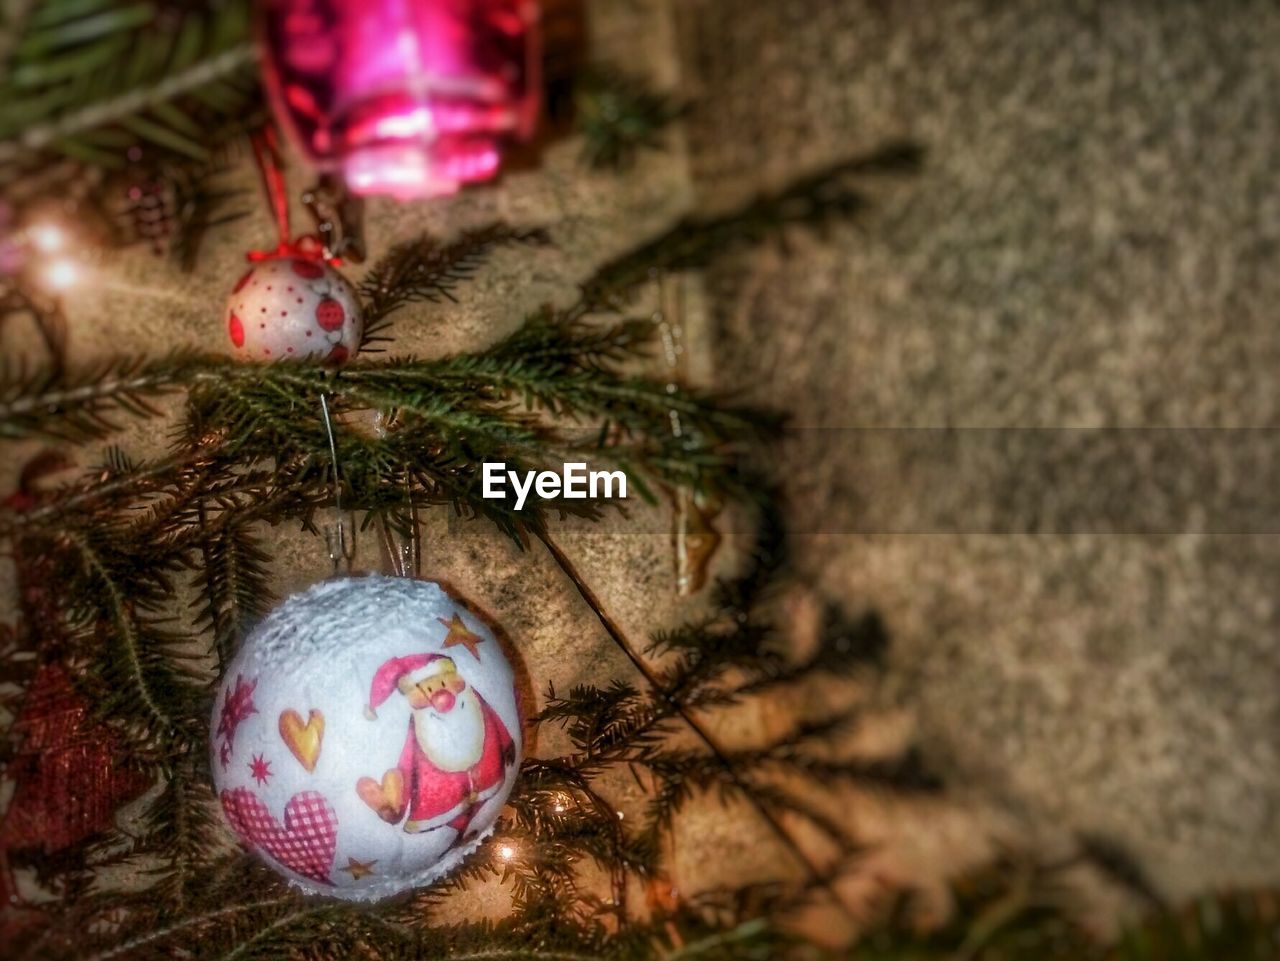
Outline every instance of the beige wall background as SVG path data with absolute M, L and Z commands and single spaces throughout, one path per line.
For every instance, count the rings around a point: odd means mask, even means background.
M 992 489 L 927 440 L 834 430 L 855 427 L 1274 428 L 1280 419 L 1277 242 L 1280 237 L 1280 125 L 1273 98 L 1280 76 L 1280 8 L 1268 3 L 1054 2 L 693 2 L 680 6 L 700 101 L 688 130 L 698 202 L 714 204 L 900 136 L 918 140 L 929 154 L 921 177 L 881 184 L 860 227 L 740 257 L 713 270 L 711 334 L 723 383 L 750 384 L 752 397 L 791 412 L 802 431 L 786 459 L 799 558 L 819 596 L 881 610 L 894 637 L 893 677 L 884 697 L 913 716 L 928 755 L 960 796 L 1012 817 L 1015 834 L 1050 846 L 1078 833 L 1103 836 L 1126 848 L 1163 892 L 1175 898 L 1213 887 L 1277 881 L 1280 850 L 1280 621 L 1275 600 L 1280 554 L 1270 497 L 1276 438 L 1266 431 L 1209 434 L 1091 431 L 1090 463 L 1045 453 L 1045 436 L 1008 437 Z M 1264 507 L 1224 532 L 1212 507 L 1251 499 Z M 1082 514 L 1132 532 L 1131 511 L 1147 533 L 1068 533 Z M 1226 435 L 1227 461 L 1196 456 Z
M 584 170 L 572 141 L 552 146 L 539 169 L 507 176 L 500 185 L 432 204 L 371 203 L 366 222 L 371 258 L 423 230 L 447 236 L 494 219 L 551 229 L 554 248 L 499 252 L 454 305 L 420 305 L 396 321 L 396 351 L 429 355 L 485 344 L 510 331 L 540 302 L 567 302 L 595 265 L 656 235 L 691 209 L 715 209 L 892 138 L 913 138 L 929 151 L 921 176 L 872 183 L 873 207 L 858 225 L 737 256 L 686 283 L 693 376 L 790 412 L 798 427 L 1272 427 L 1280 416 L 1275 321 L 1280 201 L 1276 178 L 1280 10 L 1271 4 L 880 2 L 856 0 L 595 0 L 589 5 L 592 57 L 629 68 L 694 99 L 691 114 L 663 153 L 647 154 L 623 176 Z M 1171 897 L 1214 886 L 1280 881 L 1280 647 L 1275 588 L 1280 562 L 1276 537 L 1196 528 L 1145 535 L 1062 534 L 1043 517 L 1044 502 L 963 501 L 939 524 L 929 501 L 948 484 L 946 460 L 889 444 L 875 461 L 846 434 L 799 433 L 783 453 L 801 582 L 786 603 L 800 644 L 824 602 L 883 612 L 893 639 L 891 676 L 865 696 L 881 718 L 863 736 L 870 751 L 915 738 L 952 785 L 947 802 L 907 806 L 868 796 L 851 808 L 890 875 L 932 880 L 983 853 L 994 837 L 1056 851 L 1084 832 L 1121 843 Z M 263 211 L 209 238 L 194 274 L 183 275 L 142 251 L 105 256 L 67 304 L 74 359 L 187 345 L 222 347 L 221 306 L 248 249 L 269 242 L 271 228 Z M 522 644 L 537 690 L 628 673 L 547 556 L 520 553 L 490 530 L 428 518 L 425 570 L 460 585 Z M 620 622 L 637 639 L 695 609 L 699 600 L 677 600 L 664 518 L 640 516 L 636 532 L 570 530 L 563 540 Z M 690 889 L 724 876 L 764 875 L 785 863 L 747 813 L 707 810 L 683 821 L 676 847 L 677 878 Z M 278 590 L 285 594 L 328 574 L 323 543 L 281 527 Z M 724 736 L 745 738 L 777 726 L 793 704 L 736 717 Z M 1143 503 L 1171 468 L 1155 444 L 1129 495 Z M 1041 466 L 1020 478 L 1031 489 L 1054 489 L 1060 478 Z M 156 445 L 152 424 L 122 437 L 137 452 Z M 917 520 L 923 511 L 934 533 L 873 533 Z M 0 481 L 11 483 L 21 457 L 0 463 Z M 620 806 L 636 803 L 634 786 L 617 785 Z

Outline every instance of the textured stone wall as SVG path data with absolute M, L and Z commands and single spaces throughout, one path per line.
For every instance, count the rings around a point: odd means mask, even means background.
M 1127 849 L 1167 894 L 1280 879 L 1280 619 L 1275 598 L 1280 566 L 1274 507 L 1275 437 L 1266 433 L 1103 432 L 867 433 L 848 428 L 1274 427 L 1279 417 L 1276 242 L 1280 235 L 1280 127 L 1273 94 L 1280 79 L 1280 11 L 1272 4 L 873 2 L 696 0 L 682 7 L 686 56 L 700 81 L 689 141 L 700 201 L 714 206 L 894 138 L 914 139 L 928 151 L 919 177 L 871 185 L 873 206 L 858 228 L 738 258 L 712 273 L 713 331 L 723 384 L 752 384 L 751 397 L 792 413 L 797 430 L 785 459 L 800 561 L 821 596 L 883 611 L 895 641 L 888 701 L 912 714 L 930 759 L 961 796 L 1013 819 L 1015 837 L 1048 842 L 1076 832 L 1103 835 Z

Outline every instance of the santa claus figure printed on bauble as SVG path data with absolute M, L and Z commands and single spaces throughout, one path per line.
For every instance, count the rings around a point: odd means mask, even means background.
M 326 580 L 283 602 L 251 631 L 225 671 L 213 708 L 209 747 L 212 778 L 228 828 L 261 859 L 306 893 L 356 900 L 377 900 L 432 882 L 450 872 L 494 830 L 517 778 L 523 743 L 521 692 L 510 658 L 516 652 L 488 621 L 445 585 L 416 579 L 370 575 Z
M 406 699 L 412 715 L 398 766 L 386 772 L 378 782 L 371 778 L 361 779 L 357 789 L 389 824 L 403 823 L 404 832 L 414 834 L 445 828 L 455 831 L 458 843 L 471 840 L 470 824 L 475 812 L 504 786 L 508 766 L 516 763 L 515 741 L 493 708 L 461 677 L 453 659 L 441 654 L 419 654 L 390 659 L 379 668 L 372 683 L 367 718 L 377 720 L 376 710 L 392 695 Z M 459 620 L 452 632 L 470 634 Z

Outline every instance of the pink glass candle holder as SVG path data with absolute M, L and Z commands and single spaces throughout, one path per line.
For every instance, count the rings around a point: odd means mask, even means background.
M 267 55 L 266 78 L 276 110 L 304 152 L 321 171 L 342 173 L 350 189 L 359 194 L 386 194 L 405 199 L 452 194 L 464 183 L 491 179 L 498 171 L 504 144 L 531 136 L 538 116 L 540 51 L 537 0 L 264 0 L 263 30 Z

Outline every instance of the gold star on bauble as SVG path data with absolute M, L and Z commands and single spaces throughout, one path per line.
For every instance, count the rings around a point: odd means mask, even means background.
M 455 613 L 451 619 L 438 618 L 439 622 L 448 628 L 448 634 L 443 643 L 443 648 L 446 649 L 457 646 L 462 646 L 474 657 L 478 659 L 477 645 L 483 642 L 483 638 L 468 629 L 459 615 Z
M 341 869 L 350 873 L 353 880 L 357 880 L 375 874 L 372 867 L 378 863 L 376 859 L 366 863 L 361 862 L 352 857 L 348 857 L 349 865 Z

